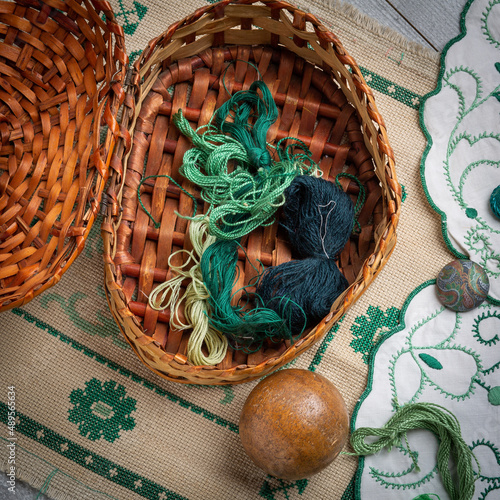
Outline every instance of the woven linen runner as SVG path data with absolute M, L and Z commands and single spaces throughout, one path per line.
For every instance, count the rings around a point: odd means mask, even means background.
M 205 387 L 167 382 L 145 368 L 122 338 L 110 315 L 103 290 L 103 269 L 98 219 L 84 251 L 59 283 L 25 307 L 0 314 L 0 461 L 5 471 L 14 449 L 15 475 L 53 499 L 97 500 L 236 499 L 246 500 L 313 499 L 351 499 L 357 459 L 341 455 L 326 469 L 312 478 L 296 481 L 272 479 L 254 465 L 244 452 L 238 437 L 238 420 L 244 401 L 257 382 L 228 387 Z M 430 208 L 420 182 L 419 164 L 427 142 L 419 126 L 419 102 L 437 83 L 439 57 L 395 34 L 348 6 L 311 0 L 300 7 L 315 14 L 336 34 L 360 66 L 369 85 L 373 88 L 378 107 L 386 123 L 390 141 L 396 156 L 398 178 L 405 190 L 395 251 L 380 275 L 329 334 L 291 364 L 323 374 L 339 388 L 350 412 L 366 387 L 369 352 L 382 335 L 397 324 L 400 310 L 412 289 L 433 277 L 453 256 L 443 242 L 439 216 Z M 159 0 L 111 0 L 111 6 L 125 30 L 127 51 L 133 61 L 148 42 L 177 20 L 198 9 L 206 0 L 166 2 Z M 15 419 L 8 420 L 9 401 L 15 400 Z M 10 498 L 6 489 L 0 491 L 0 498 Z

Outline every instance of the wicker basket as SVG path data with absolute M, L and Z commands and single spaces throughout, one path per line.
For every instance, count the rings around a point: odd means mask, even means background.
M 385 125 L 375 105 L 373 95 L 354 60 L 348 55 L 338 39 L 314 18 L 285 2 L 245 0 L 235 1 L 226 0 L 200 9 L 191 16 L 176 23 L 149 44 L 129 74 L 122 124 L 128 131 L 118 142 L 117 154 L 122 160 L 122 169 L 116 167 L 108 192 L 108 211 L 103 227 L 106 290 L 111 310 L 125 337 L 143 363 L 160 376 L 178 382 L 215 385 L 247 382 L 267 374 L 289 362 L 321 338 L 365 290 L 386 262 L 394 246 L 401 201 L 401 189 L 396 179 L 393 154 L 388 142 Z M 269 130 L 268 141 L 273 142 L 288 136 L 298 137 L 308 145 L 325 178 L 331 181 L 342 171 L 355 175 L 365 187 L 367 199 L 359 218 L 361 233 L 352 237 L 342 252 L 338 264 L 351 285 L 332 306 L 331 313 L 294 343 L 270 344 L 251 354 L 229 349 L 226 358 L 217 366 L 195 366 L 188 362 L 186 352 L 189 331 L 168 330 L 169 311 L 156 312 L 148 304 L 148 296 L 156 286 L 170 276 L 167 261 L 171 252 L 189 246 L 186 220 L 175 215 L 176 211 L 184 215 L 192 215 L 192 200 L 165 178 L 149 179 L 142 187 L 142 201 L 161 225 L 157 230 L 138 202 L 137 189 L 143 176 L 168 174 L 197 198 L 200 192 L 177 172 L 190 143 L 178 133 L 170 118 L 180 108 L 195 127 L 206 124 L 214 112 L 229 96 L 222 83 L 222 77 L 229 92 L 247 88 L 256 78 L 254 64 L 270 88 L 280 111 L 279 121 Z M 276 265 L 291 259 L 291 250 L 277 225 L 255 230 L 246 240 L 247 262 L 242 255 L 240 285 L 256 275 L 253 264 Z M 343 178 L 343 187 L 355 201 L 359 190 L 357 183 Z
M 100 145 L 99 118 L 114 78 L 122 81 L 127 59 L 123 47 L 123 30 L 118 26 L 108 3 L 100 0 L 45 1 L 31 0 L 0 3 L 0 119 L 1 144 L 0 151 L 0 311 L 24 304 L 57 282 L 82 250 L 99 208 L 103 189 L 108 178 L 109 154 L 113 147 L 117 127 L 110 127 L 105 140 Z M 111 126 L 115 121 L 111 112 L 105 118 Z

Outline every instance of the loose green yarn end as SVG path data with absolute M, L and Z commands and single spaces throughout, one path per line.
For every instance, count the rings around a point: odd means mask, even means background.
M 354 227 L 357 228 L 352 231 L 357 234 L 361 233 L 362 228 L 358 220 L 359 215 L 364 205 L 366 198 L 366 191 L 363 185 L 357 177 L 351 174 L 345 173 L 340 173 L 336 175 L 335 181 L 336 185 L 340 188 L 342 187 L 339 178 L 344 177 L 349 179 L 355 182 L 358 186 L 359 192 L 356 203 L 354 207 Z
M 316 174 L 317 166 L 312 160 L 310 151 L 303 142 L 293 138 L 286 138 L 290 143 L 282 149 L 281 140 L 275 148 L 279 161 L 274 161 L 266 142 L 267 132 L 278 116 L 278 111 L 269 89 L 262 81 L 255 81 L 248 90 L 237 92 L 217 110 L 209 124 L 194 130 L 180 110 L 171 119 L 182 134 L 192 140 L 193 147 L 186 152 L 179 170 L 182 175 L 201 188 L 201 197 L 209 206 L 209 230 L 211 235 L 223 240 L 238 240 L 260 226 L 270 225 L 277 210 L 285 201 L 284 192 L 298 174 Z
M 141 187 L 147 180 L 157 178 L 167 178 L 175 185 L 186 195 L 192 199 L 193 203 L 193 214 L 191 218 L 195 217 L 197 210 L 197 202 L 195 198 L 192 194 L 187 191 L 170 176 L 165 174 L 166 175 L 153 175 L 142 178 L 139 184 L 137 189 L 138 201 L 140 205 L 144 211 L 148 216 L 153 223 L 155 228 L 158 229 L 161 225 L 161 223 L 155 220 L 151 213 L 147 210 L 142 200 L 141 195 Z M 183 216 L 176 211 L 175 214 L 179 217 L 188 218 Z
M 351 435 L 350 441 L 356 455 L 372 455 L 387 447 L 389 451 L 394 446 L 400 446 L 403 438 L 405 439 L 410 455 L 417 471 L 419 471 L 416 454 L 410 450 L 406 436 L 408 431 L 419 429 L 429 430 L 436 435 L 439 441 L 439 446 L 437 454 L 437 466 L 445 488 L 452 500 L 470 500 L 474 497 L 475 482 L 479 476 L 474 473 L 473 464 L 474 460 L 479 470 L 479 464 L 474 454 L 462 437 L 459 421 L 448 409 L 436 404 L 424 402 L 420 403 L 410 403 L 400 407 L 390 420 L 381 428 L 374 428 L 364 427 L 356 429 Z M 455 464 L 458 484 L 455 484 L 450 468 L 450 460 Z M 367 437 L 375 437 L 379 439 L 369 443 L 365 442 Z

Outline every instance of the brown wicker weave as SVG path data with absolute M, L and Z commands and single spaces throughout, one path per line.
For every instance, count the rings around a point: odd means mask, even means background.
M 114 79 L 121 80 L 127 60 L 123 46 L 123 31 L 116 23 L 109 3 L 102 1 L 19 0 L 0 4 L 0 311 L 25 304 L 44 290 L 55 284 L 82 250 L 99 208 L 101 196 L 108 177 L 109 153 L 117 127 L 111 127 L 104 144 L 100 145 L 99 118 L 104 100 Z M 115 123 L 112 113 L 105 118 L 111 125 Z
M 346 52 L 338 39 L 315 18 L 284 2 L 247 0 L 235 1 L 226 0 L 197 10 L 192 16 L 178 22 L 150 43 L 134 66 L 126 98 L 122 124 L 130 132 L 119 141 L 117 153 L 123 161 L 116 169 L 108 191 L 108 213 L 103 226 L 106 289 L 111 310 L 123 333 L 141 360 L 158 375 L 173 381 L 202 384 L 222 384 L 246 382 L 267 374 L 290 361 L 322 337 L 364 291 L 388 259 L 396 240 L 395 232 L 401 203 L 401 190 L 395 175 L 393 154 L 388 142 L 385 125 L 375 105 L 372 92 L 366 84 L 356 63 Z M 350 283 L 348 290 L 336 301 L 327 317 L 295 343 L 270 344 L 253 354 L 230 350 L 218 366 L 193 366 L 187 361 L 186 348 L 189 331 L 168 330 L 169 310 L 158 312 L 150 308 L 147 299 L 152 290 L 172 274 L 168 269 L 167 260 L 172 251 L 189 247 L 186 220 L 175 215 L 175 210 L 184 215 L 192 215 L 192 200 L 165 178 L 150 179 L 142 186 L 142 201 L 161 226 L 157 230 L 138 203 L 137 188 L 144 175 L 169 174 L 189 192 L 199 197 L 197 188 L 184 179 L 178 171 L 190 142 L 180 135 L 169 119 L 180 107 L 194 126 L 206 124 L 216 108 L 229 97 L 222 84 L 222 74 L 229 93 L 248 88 L 256 78 L 256 70 L 244 61 L 255 63 L 270 89 L 280 110 L 279 120 L 269 131 L 268 142 L 289 136 L 297 137 L 307 144 L 327 179 L 333 181 L 338 173 L 344 171 L 357 176 L 366 189 L 367 199 L 359 219 L 363 231 L 351 238 L 340 256 L 339 266 Z M 276 265 L 291 259 L 290 247 L 276 224 L 250 233 L 245 243 L 249 262 L 241 255 L 239 288 L 257 274 L 252 264 Z M 343 178 L 343 188 L 356 200 L 359 189 L 356 183 Z

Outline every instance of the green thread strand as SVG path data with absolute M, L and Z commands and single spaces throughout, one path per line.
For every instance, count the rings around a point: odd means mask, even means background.
M 178 330 L 192 329 L 187 346 L 187 356 L 189 361 L 195 365 L 214 365 L 220 363 L 224 358 L 227 352 L 228 343 L 226 337 L 210 325 L 209 320 L 210 313 L 209 294 L 203 282 L 200 264 L 200 259 L 205 250 L 215 241 L 215 237 L 208 235 L 207 220 L 205 216 L 191 219 L 189 230 L 190 239 L 194 249 L 190 251 L 182 249 L 170 255 L 168 262 L 170 269 L 175 273 L 174 277 L 156 287 L 151 293 L 148 299 L 150 306 L 155 310 L 170 309 L 170 328 Z M 171 260 L 175 255 L 186 254 L 187 258 L 184 263 L 178 266 L 173 266 Z M 183 281 L 187 278 L 189 282 L 184 293 L 180 295 Z M 185 305 L 183 312 L 186 323 L 181 318 L 181 305 Z M 206 356 L 202 349 L 205 344 L 208 354 Z
M 354 208 L 355 216 L 355 224 L 356 228 L 355 232 L 358 234 L 361 233 L 361 226 L 358 220 L 358 217 L 364 205 L 366 198 L 366 191 L 363 185 L 357 177 L 351 174 L 345 173 L 338 173 L 335 179 L 335 182 L 338 187 L 342 188 L 339 179 L 341 177 L 345 177 L 350 179 L 357 183 L 359 188 L 359 192 L 356 203 Z
M 435 434 L 439 440 L 439 446 L 437 454 L 437 465 L 445 488 L 452 500 L 469 500 L 473 498 L 475 486 L 475 482 L 479 476 L 480 470 L 479 462 L 472 451 L 462 437 L 459 421 L 448 409 L 437 404 L 421 402 L 423 403 L 409 403 L 399 408 L 390 420 L 381 428 L 374 428 L 364 427 L 356 429 L 351 435 L 350 441 L 355 453 L 342 453 L 349 455 L 372 455 L 387 447 L 389 451 L 394 446 L 399 446 L 403 437 L 408 445 L 406 434 L 409 430 L 422 429 L 428 430 Z M 458 484 L 454 483 L 450 469 L 450 460 L 456 465 Z M 418 471 L 417 457 L 408 447 L 408 451 Z M 377 437 L 378 440 L 368 443 L 364 440 L 368 437 Z M 475 475 L 472 464 L 476 462 L 479 472 Z
M 262 80 L 262 75 L 257 66 L 250 62 L 243 59 L 236 59 L 229 61 L 224 71 L 222 77 L 222 81 L 223 87 L 228 95 L 231 95 L 231 93 L 226 86 L 225 81 L 226 74 L 229 68 L 230 67 L 236 62 L 243 62 L 254 68 L 259 76 L 259 79 Z
M 191 198 L 193 202 L 193 213 L 192 217 L 196 216 L 197 206 L 197 202 L 195 198 L 192 194 L 187 191 L 170 176 L 165 174 L 166 175 L 153 175 L 145 177 L 141 180 L 138 186 L 137 190 L 138 200 L 140 205 L 144 211 L 148 216 L 153 223 L 155 228 L 158 229 L 162 223 L 156 221 L 153 217 L 151 213 L 147 210 L 143 203 L 141 198 L 140 189 L 142 185 L 146 180 L 154 178 L 167 178 L 181 190 L 185 194 Z M 190 218 L 181 215 L 176 210 L 174 213 L 179 217 L 186 218 Z
M 39 499 L 41 495 L 45 495 L 47 493 L 50 483 L 59 470 L 60 469 L 54 469 L 47 477 L 44 483 L 40 489 L 37 493 L 35 500 Z

